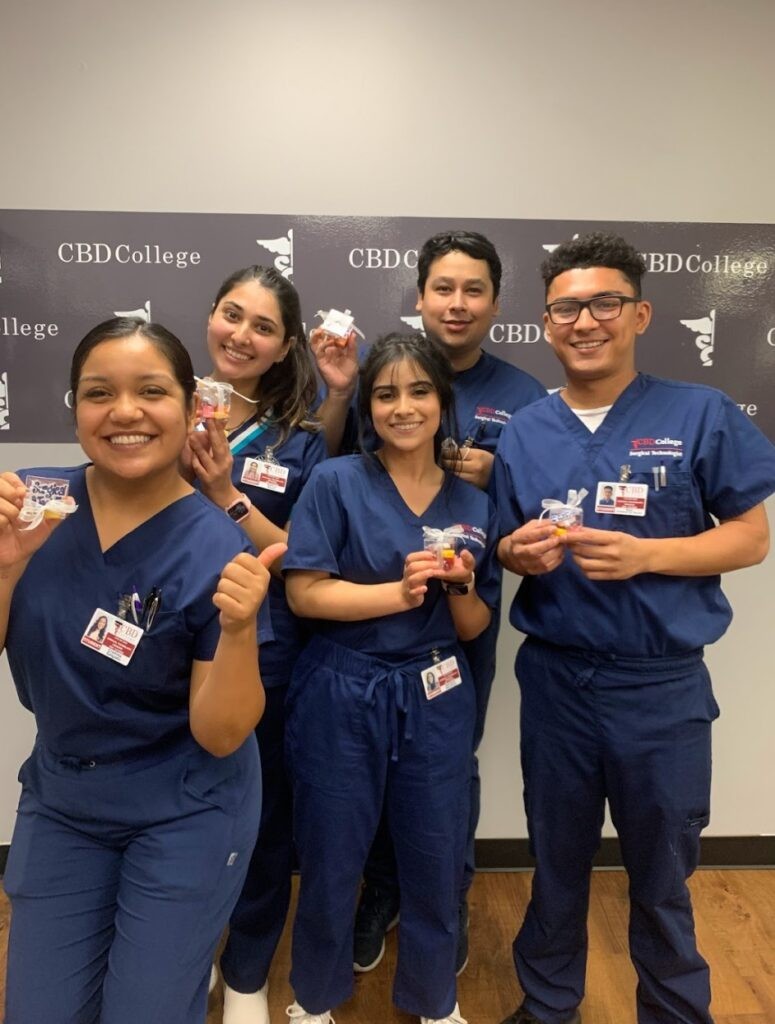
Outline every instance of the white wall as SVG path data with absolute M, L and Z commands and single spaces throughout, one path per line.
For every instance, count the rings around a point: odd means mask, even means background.
M 0 207 L 21 208 L 289 213 L 466 217 L 774 222 L 771 44 L 775 34 L 775 5 L 769 0 L 650 0 L 557 0 L 553 4 L 515 0 L 392 0 L 387 4 L 357 0 L 219 0 L 112 0 L 5 0 L 0 11 Z M 765 566 L 731 576 L 726 587 L 738 612 L 733 627 L 709 657 L 723 714 L 716 731 L 714 816 L 711 834 L 775 833 L 775 778 L 769 758 L 775 699 L 769 650 L 775 577 L 775 557 Z M 511 671 L 515 638 L 505 625 L 500 668 L 483 755 L 485 789 L 481 836 L 524 835 L 516 746 L 517 705 Z M 0 688 L 0 842 L 10 835 L 17 765 L 31 742 L 31 723 L 15 702 L 6 673 Z M 47 451 L 21 455 L 7 446 L 6 463 L 69 461 L 73 454 Z

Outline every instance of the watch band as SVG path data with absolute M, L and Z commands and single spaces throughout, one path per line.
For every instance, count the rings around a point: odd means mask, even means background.
M 225 513 L 236 523 L 240 523 L 249 516 L 252 504 L 247 495 L 240 493 L 237 499 L 224 508 Z
M 454 596 L 464 596 L 471 592 L 475 587 L 475 573 L 472 572 L 471 579 L 466 583 L 462 583 L 441 581 L 442 588 L 447 593 Z

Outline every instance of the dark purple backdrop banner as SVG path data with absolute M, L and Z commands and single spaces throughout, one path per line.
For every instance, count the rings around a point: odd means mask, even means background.
M 493 353 L 528 370 L 551 388 L 563 384 L 561 370 L 543 336 L 541 317 L 544 301 L 538 266 L 551 247 L 577 234 L 599 229 L 621 232 L 644 254 L 649 268 L 643 294 L 654 303 L 654 320 L 639 342 L 638 366 L 648 372 L 722 388 L 775 442 L 775 225 L 757 225 L 441 219 L 29 211 L 4 211 L 0 218 L 0 440 L 11 442 L 60 442 L 73 440 L 73 426 L 63 401 L 73 346 L 92 325 L 116 313 L 138 313 L 165 324 L 187 342 L 200 375 L 209 369 L 204 344 L 206 318 L 218 284 L 234 269 L 252 263 L 274 264 L 298 286 L 308 328 L 317 323 L 316 310 L 349 307 L 367 338 L 419 323 L 415 309 L 417 249 L 429 235 L 451 227 L 478 229 L 494 241 L 504 263 L 501 312 L 486 344 Z

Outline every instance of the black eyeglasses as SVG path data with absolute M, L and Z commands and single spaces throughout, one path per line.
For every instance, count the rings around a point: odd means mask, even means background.
M 615 295 L 603 295 L 587 300 L 564 299 L 548 304 L 545 308 L 552 323 L 560 325 L 567 325 L 575 323 L 579 317 L 583 309 L 587 308 L 593 318 L 597 321 L 603 321 L 615 319 L 619 316 L 625 303 L 634 303 L 642 301 L 638 298 Z

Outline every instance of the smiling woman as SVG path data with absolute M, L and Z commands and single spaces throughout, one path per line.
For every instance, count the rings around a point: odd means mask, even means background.
M 360 372 L 361 421 L 374 429 L 382 445 L 376 453 L 332 459 L 315 468 L 293 514 L 285 568 L 290 607 L 310 621 L 313 638 L 296 663 L 288 692 L 288 749 L 292 767 L 301 886 L 294 935 L 292 983 L 297 1001 L 288 1013 L 299 1024 L 330 1024 L 332 1009 L 349 997 L 353 986 L 353 908 L 368 848 L 385 804 L 401 879 L 401 935 L 393 1001 L 423 1021 L 460 1020 L 455 983 L 459 900 L 475 709 L 473 682 L 458 641 L 475 638 L 487 627 L 500 585 L 493 558 L 496 535 L 494 510 L 486 494 L 439 465 L 441 440 L 449 431 L 453 399 L 451 366 L 440 346 L 419 334 L 393 334 L 375 341 Z M 449 533 L 461 540 L 446 562 L 423 544 L 425 535 Z
M 22 794 L 4 882 L 14 910 L 8 955 L 6 1015 L 19 1024 L 63 1024 L 79 1019 L 178 1024 L 204 1019 L 210 959 L 241 886 L 258 827 L 260 783 L 254 728 L 264 709 L 264 695 L 257 664 L 257 637 L 271 639 L 271 628 L 256 617 L 269 583 L 268 564 L 285 546 L 270 548 L 255 559 L 243 533 L 180 477 L 178 460 L 193 418 L 194 381 L 190 358 L 179 340 L 161 326 L 119 317 L 88 332 L 72 358 L 71 381 L 78 438 L 91 461 L 86 466 L 0 473 L 0 631 L 21 702 L 36 715 L 36 748 L 21 770 Z M 21 507 L 53 493 L 76 503 L 67 521 L 42 518 L 32 529 L 21 526 Z

